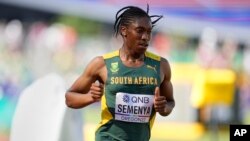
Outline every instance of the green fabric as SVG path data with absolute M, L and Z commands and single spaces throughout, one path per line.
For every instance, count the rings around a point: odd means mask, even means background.
M 143 95 L 154 95 L 155 87 L 160 85 L 160 61 L 147 57 L 145 58 L 144 63 L 141 67 L 136 68 L 126 67 L 120 59 L 119 54 L 110 58 L 105 59 L 106 66 L 108 71 L 108 75 L 107 80 L 105 86 L 105 92 L 106 104 L 108 108 L 107 110 L 111 113 L 113 118 L 107 123 L 103 125 L 97 130 L 96 135 L 96 141 L 103 141 L 107 140 L 112 141 L 148 141 L 150 138 L 150 122 L 155 114 L 153 107 L 152 112 L 149 119 L 149 122 L 144 123 L 126 122 L 114 119 L 115 115 L 115 111 L 116 97 L 117 92 L 122 92 L 132 94 L 130 95 L 137 94 L 134 96 Z

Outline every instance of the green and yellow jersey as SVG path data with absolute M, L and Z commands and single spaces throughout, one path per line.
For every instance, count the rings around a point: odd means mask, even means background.
M 128 67 L 124 65 L 119 56 L 119 51 L 115 51 L 110 53 L 103 56 L 108 71 L 107 78 L 104 89 L 104 95 L 101 101 L 101 110 L 102 108 L 101 119 L 102 119 L 98 128 L 96 132 L 96 141 L 139 141 L 148 141 L 150 138 L 150 131 L 154 121 L 156 113 L 153 107 L 154 93 L 156 86 L 160 86 L 160 63 L 161 57 L 149 52 L 145 52 L 145 58 L 144 63 L 142 66 L 134 68 L 135 67 Z

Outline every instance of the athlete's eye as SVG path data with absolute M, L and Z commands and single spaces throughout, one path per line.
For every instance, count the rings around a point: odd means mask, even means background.
M 141 34 L 145 31 L 141 28 L 137 28 L 136 31 L 138 34 Z
M 148 33 L 147 34 L 151 35 L 152 31 L 150 30 L 146 32 Z

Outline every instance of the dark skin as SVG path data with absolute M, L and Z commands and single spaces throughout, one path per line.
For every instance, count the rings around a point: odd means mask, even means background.
M 100 101 L 103 94 L 103 85 L 106 81 L 107 77 L 107 69 L 105 65 L 104 60 L 102 56 L 98 56 L 93 59 L 87 66 L 85 70 L 78 79 L 77 79 L 66 93 L 66 103 L 68 107 L 75 108 L 82 108 L 95 102 Z M 144 55 L 147 49 L 151 36 L 152 27 L 151 20 L 147 17 L 143 17 L 139 18 L 135 18 L 128 26 L 120 26 L 120 32 L 123 38 L 123 45 L 120 49 L 120 57 L 125 66 L 132 67 L 141 67 L 144 63 Z M 175 105 L 173 94 L 173 89 L 171 81 L 171 71 L 170 66 L 167 60 L 161 57 L 160 68 L 160 72 L 161 82 L 160 87 L 156 87 L 155 89 L 154 108 L 160 115 L 165 116 L 169 115 L 172 111 Z M 99 85 L 93 82 L 99 81 Z

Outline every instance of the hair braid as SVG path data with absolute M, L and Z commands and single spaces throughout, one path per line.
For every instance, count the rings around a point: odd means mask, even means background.
M 152 25 L 154 26 L 156 22 L 157 22 L 164 16 L 160 15 L 155 15 L 149 16 L 149 6 L 147 3 L 147 10 L 146 12 L 140 8 L 139 7 L 131 6 L 127 6 L 120 9 L 116 14 L 116 19 L 114 25 L 114 29 L 116 37 L 117 35 L 120 31 L 119 32 L 120 26 L 128 26 L 135 18 L 148 17 L 151 21 Z M 157 18 L 156 20 L 152 21 L 152 18 Z

